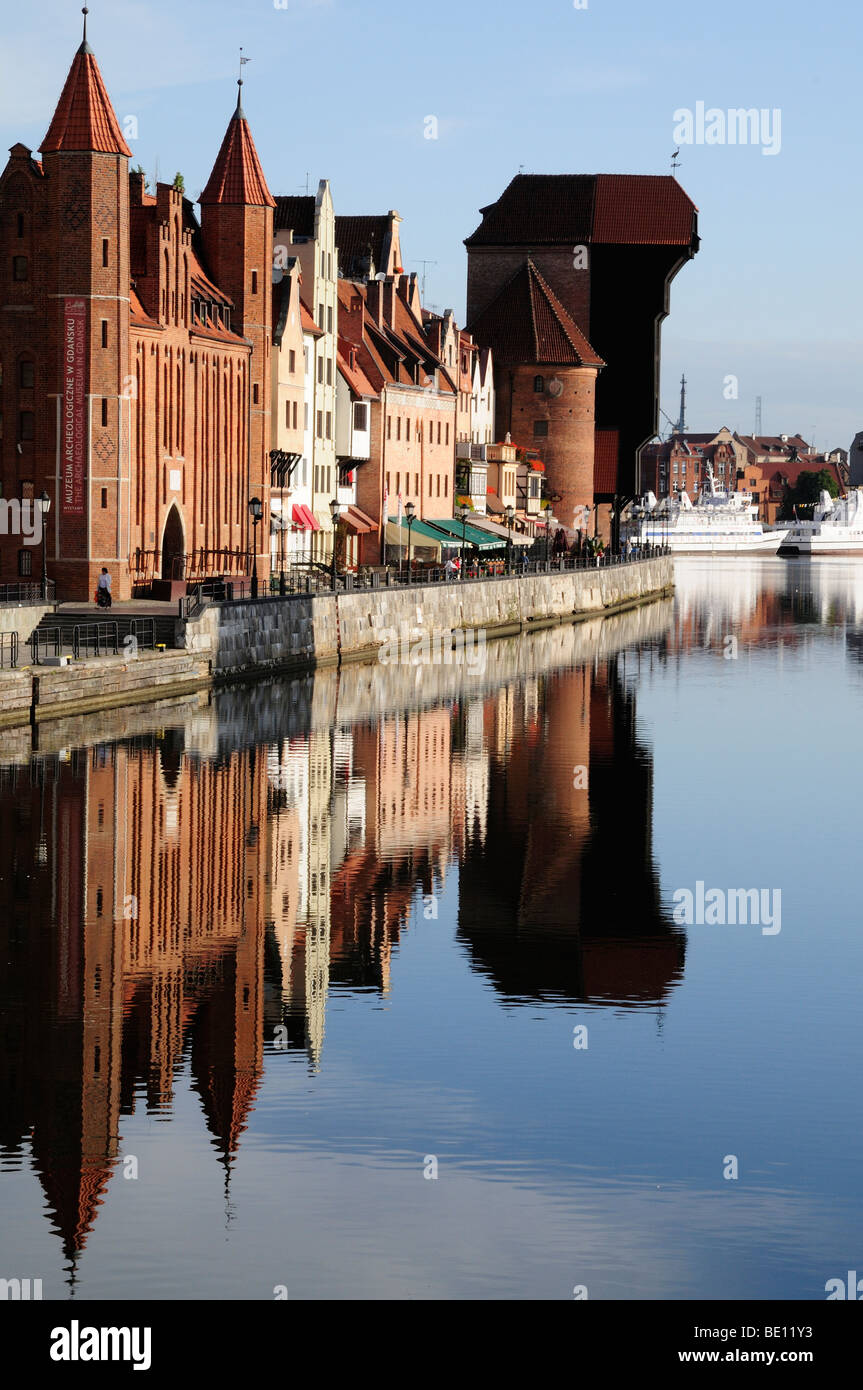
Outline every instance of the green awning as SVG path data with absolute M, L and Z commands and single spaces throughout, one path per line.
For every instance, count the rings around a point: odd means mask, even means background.
M 463 527 L 461 522 L 454 519 L 435 518 L 426 524 L 447 537 L 450 545 L 455 544 L 461 549 L 463 534 L 466 546 L 477 549 L 481 552 L 498 551 L 506 548 L 506 541 L 468 523 Z
M 442 544 L 447 544 L 447 539 L 437 530 L 432 529 L 429 524 L 418 519 L 413 522 L 411 528 L 413 545 L 421 544 L 421 539 L 431 542 L 439 549 Z M 400 544 L 407 545 L 408 535 L 408 525 L 403 515 L 401 525 L 401 537 L 399 533 L 398 519 L 392 516 L 388 518 L 388 527 L 392 527 L 392 539 L 387 534 L 387 541 L 393 544 Z

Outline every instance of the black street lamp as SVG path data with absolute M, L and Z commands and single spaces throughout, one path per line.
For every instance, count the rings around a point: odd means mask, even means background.
M 466 505 L 462 504 L 456 508 L 457 515 L 462 524 L 463 534 L 463 541 L 461 553 L 461 561 L 459 573 L 459 579 L 463 581 L 465 566 L 466 530 L 467 518 L 469 513 L 469 509 Z
M 408 529 L 408 546 L 407 550 L 408 584 L 412 583 L 411 572 L 411 563 L 412 526 L 416 517 L 416 510 L 415 506 L 412 502 L 408 501 L 405 506 L 405 516 Z
M 261 498 L 255 497 L 249 500 L 249 509 L 253 523 L 253 567 L 251 585 L 251 596 L 253 600 L 258 598 L 257 544 L 256 535 L 257 527 L 262 518 L 263 510 Z
M 47 551 L 46 524 L 51 504 L 48 492 L 44 490 L 37 501 L 41 515 L 42 547 L 42 564 L 41 597 L 43 601 L 47 600 L 48 589 L 47 566 Z
M 332 588 L 335 593 L 337 578 L 336 555 L 336 530 L 341 510 L 341 505 L 338 500 L 333 498 L 329 504 L 333 526 L 332 558 L 331 565 L 331 574 Z
M 505 509 L 506 524 L 508 529 L 506 556 L 506 570 L 509 575 L 512 571 L 512 532 L 515 516 L 515 509 L 512 504 L 508 504 Z

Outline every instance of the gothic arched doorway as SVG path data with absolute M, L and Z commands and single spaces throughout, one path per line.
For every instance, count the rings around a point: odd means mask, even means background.
M 166 521 L 162 539 L 161 562 L 161 578 L 167 580 L 182 580 L 184 577 L 181 557 L 185 555 L 185 541 L 183 524 L 177 507 L 173 504 Z

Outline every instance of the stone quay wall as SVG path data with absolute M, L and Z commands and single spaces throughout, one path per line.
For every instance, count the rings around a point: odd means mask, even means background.
M 425 635 L 483 630 L 488 638 L 515 634 L 548 623 L 563 623 L 616 610 L 670 593 L 673 585 L 673 562 L 667 556 L 625 564 L 494 579 L 374 589 L 340 593 L 213 603 L 195 616 L 178 622 L 178 645 L 212 663 L 214 681 L 271 671 L 302 670 L 374 657 L 387 639 L 415 640 Z

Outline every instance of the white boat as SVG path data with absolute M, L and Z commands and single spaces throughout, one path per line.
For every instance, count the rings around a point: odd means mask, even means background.
M 863 488 L 850 488 L 845 497 L 834 500 L 826 490 L 821 492 L 811 521 L 794 522 L 786 533 L 782 546 L 783 551 L 795 552 L 801 555 L 838 555 L 863 553 Z
M 772 528 L 762 525 L 757 516 L 757 507 L 749 493 L 717 491 L 711 465 L 708 461 L 704 485 L 694 504 L 685 491 L 673 498 L 664 498 L 659 504 L 653 493 L 646 494 L 643 506 L 633 509 L 633 519 L 627 526 L 626 535 L 634 544 L 667 546 L 674 554 L 776 553 L 787 532 L 784 527 Z

